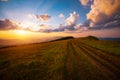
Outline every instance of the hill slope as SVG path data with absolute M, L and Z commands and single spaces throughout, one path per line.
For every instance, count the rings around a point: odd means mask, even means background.
M 115 55 L 114 52 L 109 53 L 107 49 L 106 51 L 99 47 L 95 47 L 99 45 L 100 46 L 106 44 L 112 45 L 111 47 L 105 46 L 103 47 L 106 47 L 110 49 L 119 49 L 120 47 L 119 42 L 112 43 L 108 41 L 109 42 L 104 42 L 99 40 L 79 39 L 64 39 L 66 40 L 61 40 L 50 42 L 43 43 L 37 44 L 27 45 L 23 46 L 13 47 L 4 48 L 0 49 L 0 80 L 46 80 L 89 80 L 119 80 L 120 78 L 119 74 L 120 74 L 120 56 L 119 50 Z M 92 46 L 96 44 L 98 45 L 94 46 Z M 114 46 L 117 45 L 117 47 Z
M 66 36 L 68 37 L 64 37 L 53 40 L 50 42 L 57 41 L 66 40 L 70 39 L 74 39 L 74 37 L 70 36 Z

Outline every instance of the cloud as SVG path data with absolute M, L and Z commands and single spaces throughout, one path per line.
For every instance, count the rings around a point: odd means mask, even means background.
M 51 16 L 47 15 L 48 14 L 43 14 L 41 15 L 35 15 L 35 18 L 38 20 L 45 21 L 49 21 L 47 20 L 51 19 Z
M 38 26 L 38 29 L 34 31 L 45 32 L 59 32 L 63 31 L 76 30 L 79 25 L 78 23 L 77 25 L 77 22 L 80 16 L 79 15 L 79 14 L 74 11 L 75 12 L 70 13 L 69 17 L 65 19 L 64 19 L 64 23 L 63 24 L 59 24 L 58 27 L 59 28 L 54 29 L 50 28 L 52 27 L 44 24 L 41 24 L 39 28 Z M 60 18 L 66 18 L 63 16 L 65 15 L 61 13 L 59 16 Z M 41 15 L 40 16 L 36 15 L 35 17 L 38 19 L 41 19 Z M 33 15 L 28 15 L 28 17 L 32 18 L 35 16 Z M 49 15 L 42 15 L 43 17 L 46 16 L 45 17 Z M 32 28 L 31 30 L 33 30 Z M 80 24 L 80 26 L 81 26 L 81 25 Z
M 70 30 L 74 30 L 74 26 L 75 26 L 79 18 L 79 14 L 78 14 L 74 11 L 72 14 L 71 12 L 69 17 L 65 19 L 65 23 L 64 24 L 60 24 L 58 28 L 58 29 L 53 30 L 55 31 L 59 31 Z
M 86 31 L 90 28 L 85 26 L 84 25 L 79 23 L 80 24 L 76 24 L 74 27 L 75 30 L 73 31 L 77 32 L 81 32 Z
M 27 14 L 28 18 L 29 18 L 33 19 L 37 17 L 33 14 L 28 14 L 28 16 Z
M 59 14 L 59 18 L 65 18 L 64 14 L 60 13 L 62 14 Z
M 120 16 L 120 10 L 119 12 L 120 4 L 120 0 L 94 0 L 93 4 L 91 5 L 91 9 L 89 13 L 87 15 L 87 19 L 91 19 L 92 21 L 96 23 L 100 23 L 104 20 L 106 20 L 106 21 L 114 16 L 114 15 L 119 14 Z
M 39 15 L 31 14 L 26 15 L 29 17 L 27 18 L 35 19 L 36 20 L 40 20 L 44 22 L 50 20 L 51 18 L 52 17 L 46 14 Z
M 75 25 L 77 21 L 79 18 L 79 14 L 78 14 L 75 12 L 71 13 L 70 12 L 70 16 L 66 19 L 66 25 L 69 26 Z
M 0 0 L 0 1 L 5 2 L 9 1 L 7 0 Z
M 78 14 L 74 11 L 74 12 L 69 14 L 71 15 L 67 18 L 65 20 L 63 24 L 59 24 L 58 28 L 54 29 L 52 29 L 52 27 L 48 25 L 42 24 L 38 26 L 38 24 L 36 27 L 32 27 L 33 25 L 29 28 L 26 29 L 29 30 L 39 32 L 59 32 L 69 30 L 75 30 L 75 27 L 73 27 L 77 25 L 76 24 L 79 18 L 79 14 Z M 51 17 L 46 14 L 44 15 L 35 15 L 37 16 L 32 15 L 28 15 L 29 18 L 31 18 L 35 17 L 37 19 L 41 19 L 39 20 L 45 21 L 51 18 Z M 60 18 L 64 18 L 64 15 L 62 14 L 59 15 Z
M 40 26 L 39 32 L 51 32 L 52 31 L 52 27 L 48 25 L 42 24 Z
M 44 24 L 39 24 L 41 25 L 32 24 L 34 25 L 29 25 L 28 27 L 20 28 L 22 29 L 34 32 L 51 32 L 52 31 L 52 27 L 48 25 Z
M 120 20 L 115 20 L 104 24 L 104 27 L 107 28 L 112 28 L 113 26 L 120 27 Z
M 73 26 L 76 28 L 74 30 L 64 29 L 64 31 L 62 32 L 70 33 L 73 34 L 71 33 L 76 33 L 76 34 L 85 32 L 89 31 L 89 27 L 86 27 L 80 24 L 75 25 L 77 26 Z
M 102 38 L 107 37 L 120 37 L 119 31 L 120 33 L 120 28 L 115 28 L 113 29 L 106 29 L 94 30 L 90 30 L 82 32 L 81 33 L 77 31 L 71 32 L 71 34 L 73 34 L 79 37 L 79 36 L 82 37 L 92 35 L 98 37 L 104 37 Z M 78 33 L 75 33 L 76 32 Z
M 89 4 L 91 0 L 80 0 L 81 4 L 84 6 L 88 5 L 88 2 Z
M 91 29 L 98 29 L 102 28 L 101 29 L 105 28 L 109 28 L 116 27 L 120 26 L 119 21 L 120 23 L 120 9 L 119 11 L 120 5 L 120 0 L 91 0 L 91 7 L 90 5 L 91 9 L 89 12 L 89 13 L 86 14 L 87 19 L 85 23 L 83 25 L 91 27 L 89 28 Z M 86 0 L 86 4 L 85 5 L 87 5 L 87 3 L 90 1 Z M 82 0 L 80 0 L 81 2 L 82 4 Z M 83 0 L 84 3 L 85 0 Z M 117 22 L 116 24 L 114 23 Z M 110 24 L 112 25 L 107 25 Z
M 76 29 L 80 29 L 81 28 L 81 24 L 77 24 L 73 27 Z
M 7 19 L 3 20 L 0 20 L 0 30 L 12 30 L 20 28 L 19 27 L 18 25 L 21 23 L 17 23 L 11 20 Z

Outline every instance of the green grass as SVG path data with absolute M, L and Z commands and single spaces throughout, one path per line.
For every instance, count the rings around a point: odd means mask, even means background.
M 64 71 L 66 54 L 65 52 L 66 48 L 66 41 L 61 41 L 63 42 L 56 42 L 44 43 L 32 45 L 23 46 L 13 47 L 5 48 L 0 50 L 0 53 L 3 55 L 0 55 L 0 73 L 0 80 L 8 80 L 6 79 L 15 80 L 40 80 L 38 79 L 42 80 L 46 79 L 53 80 L 60 80 L 64 79 L 64 74 L 63 76 Z
M 119 77 L 120 71 L 120 54 L 118 49 L 120 48 L 119 42 L 109 41 L 91 40 L 93 39 L 87 40 L 89 39 L 66 39 L 68 40 L 57 41 L 35 44 L 20 46 L 4 48 L 0 49 L 0 80 L 111 80 L 119 80 L 120 76 Z
M 83 39 L 79 40 L 78 38 L 79 42 L 81 42 L 88 45 L 97 49 L 99 49 L 103 51 L 107 52 L 114 55 L 118 55 L 119 57 L 120 53 L 120 41 L 111 41 L 99 40 L 95 40 Z

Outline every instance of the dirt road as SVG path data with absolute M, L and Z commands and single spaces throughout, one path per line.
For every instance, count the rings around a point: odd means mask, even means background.
M 67 53 L 66 66 L 68 74 L 67 73 L 68 77 L 66 77 L 70 80 L 107 80 L 105 79 L 114 80 L 119 80 L 120 78 L 120 58 L 117 57 L 104 52 L 100 50 L 98 50 L 87 45 L 80 42 L 78 42 L 75 40 L 70 40 L 69 42 L 68 40 L 67 47 Z

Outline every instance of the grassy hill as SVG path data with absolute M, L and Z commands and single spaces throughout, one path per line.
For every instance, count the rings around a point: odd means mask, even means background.
M 85 37 L 81 38 L 81 39 L 88 40 L 99 40 L 97 37 L 93 36 L 89 36 Z
M 90 37 L 82 38 L 75 38 L 69 37 L 56 40 L 49 42 L 44 43 L 27 45 L 14 47 L 2 48 L 0 50 L 0 80 L 119 80 L 120 78 L 120 42 L 118 41 L 103 41 L 99 40 L 95 37 L 89 36 Z
M 70 36 L 65 37 L 59 38 L 51 41 L 49 42 L 59 41 L 63 40 L 74 39 L 74 37 Z

